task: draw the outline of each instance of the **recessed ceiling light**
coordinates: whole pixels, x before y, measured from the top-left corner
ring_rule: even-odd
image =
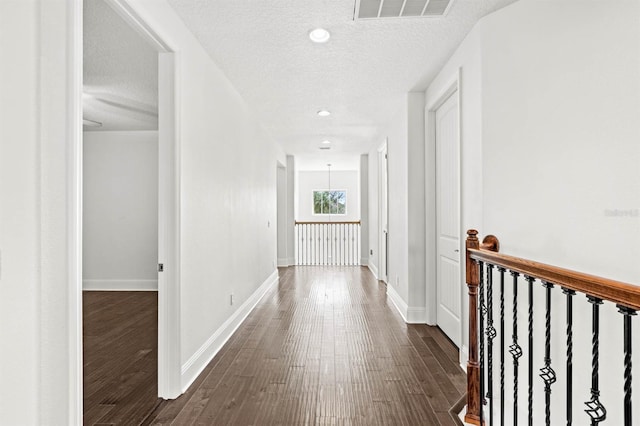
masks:
[[[332,142],[328,140],[324,140],[323,142],[322,140],[322,144],[329,144]]]
[[[326,117],[332,114],[331,113],[331,112],[327,110],[319,110],[317,113],[318,116],[322,117]]]
[[[330,33],[326,30],[322,28],[318,28],[309,32],[309,37],[313,42],[318,43],[324,43],[328,41],[330,37]]]

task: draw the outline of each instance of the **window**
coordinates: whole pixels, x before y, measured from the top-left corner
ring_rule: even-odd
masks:
[[[332,190],[328,191],[324,190],[325,191],[313,191],[314,214],[319,215],[328,215],[333,214],[342,215],[346,214],[346,190]]]

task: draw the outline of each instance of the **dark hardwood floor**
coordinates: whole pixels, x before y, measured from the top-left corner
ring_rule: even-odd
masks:
[[[280,270],[280,281],[276,289],[268,293],[185,394],[176,400],[162,402],[144,424],[205,425],[455,425],[447,412],[460,398],[465,389],[465,376],[458,364],[458,351],[437,327],[405,324],[387,298],[385,286],[377,282],[365,267],[293,267]]]
[[[85,291],[83,295],[83,332],[84,344],[83,348],[84,386],[84,425],[139,425],[159,402],[157,395],[157,292],[97,292]]]

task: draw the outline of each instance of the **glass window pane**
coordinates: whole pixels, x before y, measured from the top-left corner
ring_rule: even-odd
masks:
[[[322,193],[319,191],[315,191],[313,192],[314,204],[314,214],[322,214]]]
[[[333,214],[346,214],[346,191],[342,190],[343,191],[313,191],[314,214],[324,215]]]

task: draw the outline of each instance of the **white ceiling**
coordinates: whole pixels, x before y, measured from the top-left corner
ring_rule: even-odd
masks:
[[[454,0],[446,17],[354,20],[355,0],[325,0],[303,1],[277,0],[168,0],[259,117],[264,125],[289,154],[317,157],[317,164],[333,161],[337,164],[350,155],[364,153],[383,140],[382,128],[394,118],[404,102],[406,92],[425,88],[479,18],[517,0]],[[84,117],[103,123],[102,127],[84,130],[157,130],[157,53],[102,0],[84,0]],[[308,37],[308,32],[315,27],[328,28],[332,38],[325,44],[313,44]],[[331,151],[320,151],[321,141],[331,140]],[[328,117],[317,117],[317,111],[326,108],[333,113]]]
[[[425,89],[428,84],[480,17],[511,3],[516,0],[455,0],[444,18],[419,18],[354,20],[354,0],[168,0],[248,103],[257,113],[264,125],[289,154],[329,154],[318,149],[324,139],[332,140],[331,154],[362,153],[381,142],[382,127],[393,119],[403,102],[408,91]],[[331,32],[331,39],[325,44],[313,44],[308,37],[308,31],[322,26]],[[328,108],[333,114],[325,118],[317,117],[316,112],[322,108]]]
[[[158,77],[157,52],[153,49],[109,6],[102,0],[84,0],[84,44],[83,48],[84,62],[84,81],[83,114],[84,118],[102,123],[101,127],[97,128],[85,126],[85,130],[157,130]]]
[[[331,171],[345,171],[360,170],[360,156],[358,155],[339,153],[327,153],[324,151],[317,152],[315,151],[309,154],[300,154],[295,156],[295,168],[299,171],[328,171],[328,164],[331,164]]]

